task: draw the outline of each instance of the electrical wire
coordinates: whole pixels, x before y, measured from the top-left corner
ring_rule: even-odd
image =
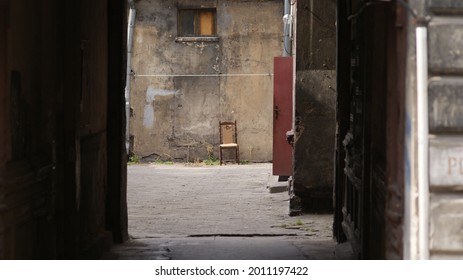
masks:
[[[334,32],[337,30],[331,26],[331,25],[327,23],[319,16],[311,10],[309,9],[307,9],[307,10],[319,24],[326,26],[324,27]]]
[[[222,74],[219,73],[215,74],[134,74],[134,77],[240,77],[259,76],[272,76],[275,74],[271,73],[238,73]]]
[[[418,16],[408,3],[403,0],[395,0],[400,4],[416,19],[418,18]]]
[[[378,4],[391,3],[396,2],[403,6],[415,19],[419,18],[417,14],[416,13],[406,1],[402,0],[373,0],[371,1],[365,2],[358,10],[358,11],[348,17],[347,20],[349,21],[361,15],[367,7]]]
[[[348,16],[347,20],[349,21],[361,15],[367,7],[378,4],[390,3],[393,0],[372,0],[374,1],[369,1],[364,3],[358,10],[358,11],[353,14],[349,16]]]

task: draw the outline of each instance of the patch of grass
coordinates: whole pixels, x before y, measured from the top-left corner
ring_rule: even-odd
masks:
[[[128,165],[139,164],[141,159],[140,156],[136,155],[131,155],[129,158],[128,162],[127,163]]]
[[[248,160],[242,160],[241,159],[240,164],[244,165],[252,163]]]
[[[201,163],[205,165],[211,166],[215,165],[219,165],[219,161],[218,160],[214,155],[214,146],[208,143],[206,143],[207,157],[207,159],[202,161]]]
[[[207,159],[203,161],[203,164],[211,166],[214,165],[219,165],[219,163],[218,159],[214,156],[213,151],[214,153],[213,145],[207,143],[206,148],[208,156],[208,158]]]
[[[295,223],[295,225],[300,225],[298,226],[305,224],[299,219],[297,219]]]
[[[214,158],[210,158],[210,159],[205,160],[202,162],[206,165],[211,166],[215,165],[219,165],[219,160]]]

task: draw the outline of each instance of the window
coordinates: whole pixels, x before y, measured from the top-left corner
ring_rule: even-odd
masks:
[[[178,12],[178,37],[216,37],[216,9],[180,9]]]

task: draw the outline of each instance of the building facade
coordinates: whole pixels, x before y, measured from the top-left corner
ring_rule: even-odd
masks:
[[[245,1],[235,0],[231,1],[185,0],[179,1],[141,0],[135,2],[136,13],[133,40],[130,93],[130,132],[132,140],[132,152],[138,156],[164,160],[185,161],[202,160],[212,156],[218,158],[219,121],[237,121],[240,158],[248,161],[263,162],[272,160],[273,70],[273,58],[282,54],[283,30],[282,26],[283,2],[272,0]]]

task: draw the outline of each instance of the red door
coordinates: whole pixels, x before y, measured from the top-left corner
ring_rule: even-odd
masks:
[[[274,102],[273,106],[274,110],[273,117],[273,175],[284,176],[291,176],[293,171],[292,166],[292,148],[286,140],[286,132],[292,129],[292,103],[293,67],[293,57],[274,57]]]

